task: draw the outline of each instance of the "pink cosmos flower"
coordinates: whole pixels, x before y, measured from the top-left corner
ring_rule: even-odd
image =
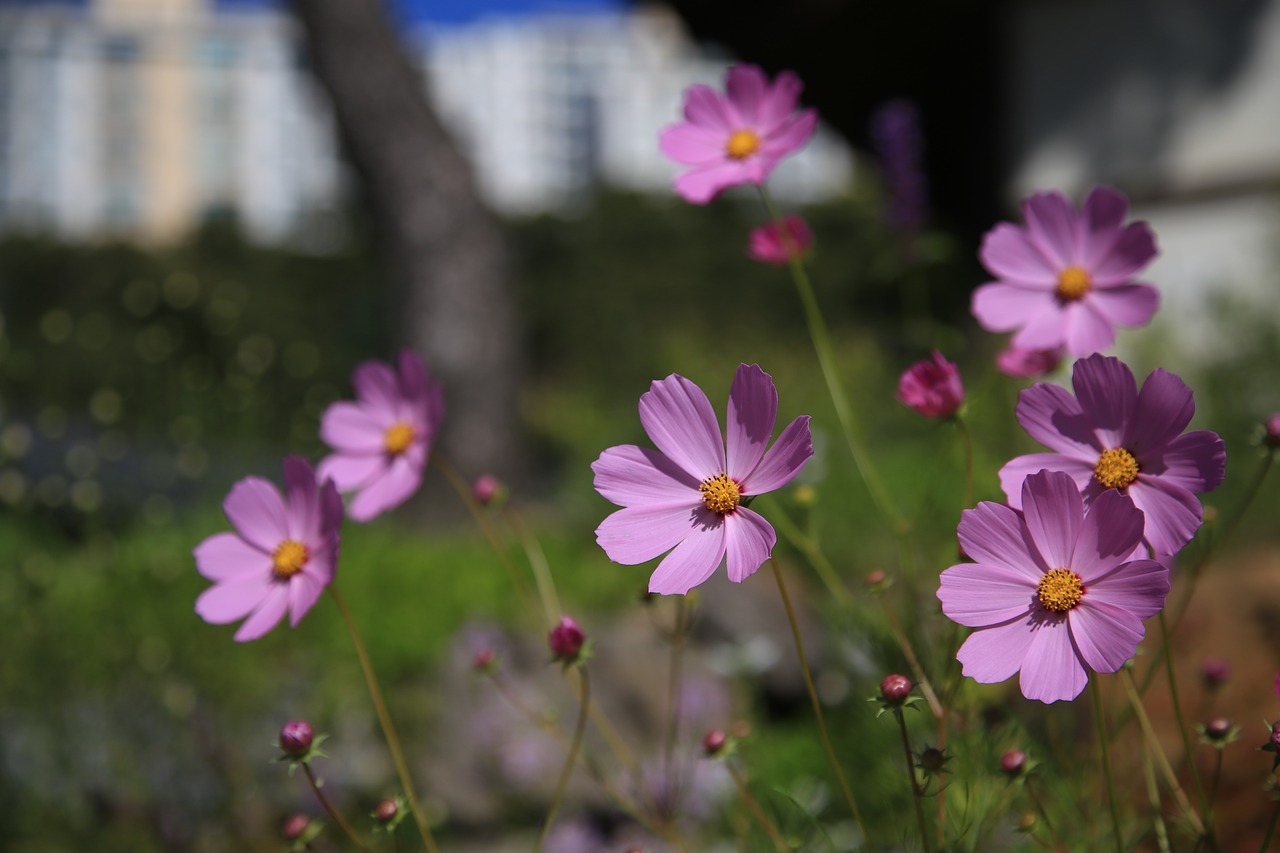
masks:
[[[755,572],[770,555],[777,536],[768,521],[745,506],[754,496],[780,488],[791,480],[813,454],[808,415],[796,418],[783,430],[774,446],[765,452],[776,422],[778,396],[771,377],[756,365],[739,365],[729,395],[727,415],[727,445],[707,396],[694,383],[676,374],[654,383],[639,401],[641,423],[657,450],[630,445],[608,448],[593,464],[595,488],[607,499],[623,507],[606,518],[596,531],[597,541],[612,561],[630,565],[642,563],[670,551],[650,577],[649,591],[662,594],[682,594],[705,581],[726,560],[729,579],[738,583]]]
[[[1202,522],[1202,506],[1194,494],[1214,490],[1225,476],[1225,444],[1215,432],[1204,430],[1183,433],[1194,413],[1193,393],[1177,376],[1159,368],[1147,376],[1140,393],[1130,368],[1118,359],[1097,354],[1075,362],[1073,374],[1074,397],[1060,386],[1041,382],[1021,392],[1016,410],[1018,420],[1031,436],[1054,452],[1023,455],[1008,462],[1000,471],[1001,484],[1011,506],[1018,507],[1024,478],[1042,469],[1069,473],[1088,503],[1112,488],[1128,496],[1145,515],[1144,540],[1157,556],[1174,554],[1192,538]]]
[[[1063,347],[1072,355],[1082,356],[1106,349],[1114,342],[1116,326],[1134,327],[1146,324],[1158,308],[1159,296],[1152,286],[1133,282],[1133,277],[1157,255],[1154,234],[1145,222],[1123,224],[1128,208],[1127,198],[1112,187],[1099,186],[1090,191],[1079,213],[1062,193],[1046,192],[1030,195],[1022,204],[1026,228],[1003,222],[987,233],[980,251],[981,262],[998,280],[975,289],[970,308],[982,327],[994,332],[1017,331],[1011,342],[1017,349],[1046,350]]]
[[[785,265],[794,257],[803,257],[814,244],[814,235],[806,221],[798,216],[790,215],[783,218],[782,225],[774,220],[750,230],[747,255],[752,259],[772,265]]]
[[[367,521],[407,500],[420,486],[430,450],[445,412],[441,387],[429,375],[420,357],[405,349],[398,355],[397,370],[382,362],[370,361],[361,364],[352,372],[357,401],[332,403],[321,420],[321,438],[336,451],[322,460],[317,468],[320,479],[331,478],[341,492],[356,492],[348,513],[355,521]]]
[[[964,401],[964,390],[958,369],[954,363],[945,359],[938,350],[934,350],[930,359],[922,360],[911,367],[901,375],[896,396],[898,400],[926,417],[937,418],[948,418],[956,412]]]
[[[812,108],[796,112],[802,83],[794,73],[783,71],[772,84],[758,66],[740,63],[727,71],[725,96],[705,85],[695,85],[686,90],[683,110],[686,121],[663,129],[659,147],[668,158],[693,168],[675,178],[676,192],[690,203],[707,204],[724,189],[741,184],[762,184],[780,161],[804,146],[816,130],[817,114]]]
[[[988,501],[964,512],[957,531],[963,550],[977,562],[954,565],[941,573],[938,593],[944,614],[959,624],[976,629],[956,653],[966,675],[981,683],[1001,682],[1021,670],[1020,685],[1023,696],[1048,703],[1076,698],[1087,683],[1086,667],[1097,672],[1116,672],[1134,653],[1145,632],[1142,622],[1162,609],[1170,586],[1167,568],[1153,560],[1129,560],[1143,534],[1143,516],[1131,500],[1113,489],[1099,495],[1088,509],[1070,476],[1049,470],[1027,477],[1021,492],[1022,512]]]
[[[245,619],[233,638],[241,642],[257,639],[271,630],[288,610],[291,627],[295,627],[335,576],[343,508],[338,492],[330,480],[318,487],[313,467],[299,456],[289,456],[283,462],[285,489],[284,499],[274,485],[260,477],[248,477],[235,484],[224,501],[223,508],[235,531],[212,535],[193,550],[198,572],[215,584],[198,597],[195,610],[204,620],[215,625]]]
[[[1059,348],[1048,350],[1023,350],[1010,346],[996,355],[995,362],[998,370],[1008,376],[1015,378],[1039,378],[1055,370],[1063,358],[1063,350]]]

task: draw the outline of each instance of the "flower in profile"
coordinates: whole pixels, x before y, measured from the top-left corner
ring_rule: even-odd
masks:
[[[1070,476],[1059,472],[1043,471],[1025,478],[1021,495],[1022,512],[988,501],[964,512],[957,531],[964,549],[977,562],[954,565],[941,573],[938,595],[944,614],[959,624],[976,629],[956,653],[964,674],[982,683],[1000,683],[1021,670],[1020,685],[1023,696],[1048,703],[1076,698],[1087,683],[1086,667],[1097,672],[1115,672],[1133,655],[1144,634],[1143,620],[1162,610],[1169,588],[1169,571],[1155,560],[1129,560],[1142,538],[1143,516],[1130,499],[1113,489],[1100,494],[1088,509]]]
[[[796,112],[802,83],[794,73],[783,71],[771,84],[761,67],[741,63],[727,71],[725,95],[705,85],[695,85],[686,90],[683,109],[686,121],[663,129],[659,147],[668,158],[692,168],[675,178],[676,192],[690,203],[706,204],[726,188],[742,184],[762,185],[780,161],[804,146],[816,130],[817,114],[812,108]]]
[[[382,362],[371,361],[360,364],[352,374],[357,400],[333,403],[323,415],[320,430],[322,439],[336,451],[323,459],[318,468],[318,477],[332,479],[339,491],[356,493],[348,513],[357,521],[367,521],[405,502],[419,488],[430,450],[445,412],[441,387],[429,375],[421,359],[410,350],[400,352],[395,369]]]
[[[1063,352],[1061,348],[1046,350],[1025,350],[1010,346],[996,355],[995,362],[998,370],[1005,375],[1015,378],[1040,378],[1056,369],[1062,359]]]
[[[1065,195],[1055,192],[1035,193],[1023,201],[1024,227],[1002,222],[986,234],[979,255],[984,266],[998,280],[982,285],[973,292],[971,310],[981,325],[993,333],[1017,330],[1011,342],[1016,349],[1047,350],[1063,347],[1073,356],[1083,356],[1108,348],[1115,340],[1115,328],[1146,325],[1157,309],[1160,296],[1154,287],[1132,280],[1157,254],[1154,234],[1146,222],[1123,223],[1128,211],[1128,199],[1113,187],[1099,186],[1090,191],[1078,213]]]
[[[951,417],[959,408],[964,400],[964,390],[958,369],[955,364],[944,358],[936,349],[930,358],[916,363],[901,375],[896,395],[898,400],[926,417],[941,419]]]
[[[664,594],[682,594],[707,580],[724,561],[731,581],[740,582],[755,572],[770,555],[777,537],[770,523],[746,505],[754,496],[780,488],[792,480],[813,453],[808,415],[790,422],[766,453],[777,417],[777,393],[770,376],[757,365],[739,365],[729,395],[727,415],[727,445],[707,396],[694,383],[676,374],[655,382],[639,401],[641,423],[657,450],[628,445],[609,448],[592,464],[595,488],[607,499],[624,508],[608,516],[596,530],[597,541],[612,561],[633,566],[670,551],[651,575],[649,591]]]
[[[785,265],[794,257],[803,257],[814,244],[814,235],[806,221],[801,216],[787,215],[780,223],[775,220],[750,230],[747,254],[751,259],[774,265]]]
[[[300,457],[290,456],[284,460],[285,497],[270,482],[258,477],[247,477],[233,486],[222,506],[235,531],[220,533],[206,539],[193,551],[199,573],[215,583],[197,598],[195,610],[208,623],[222,624],[245,619],[233,638],[239,642],[257,639],[271,630],[288,610],[291,626],[295,627],[335,576],[343,507],[332,481],[318,487],[312,467]]]
[[[1202,430],[1183,433],[1195,411],[1192,391],[1177,376],[1159,368],[1147,376],[1139,393],[1132,371],[1119,359],[1095,354],[1074,364],[1072,381],[1076,396],[1056,385],[1041,382],[1021,392],[1015,415],[1029,435],[1054,452],[1020,455],[1000,470],[1001,485],[1011,506],[1018,508],[1024,477],[1045,468],[1070,474],[1088,503],[1112,488],[1130,497],[1145,516],[1144,540],[1157,556],[1173,555],[1194,536],[1202,521],[1202,506],[1195,494],[1213,490],[1224,480],[1226,456],[1224,442],[1215,432]]]

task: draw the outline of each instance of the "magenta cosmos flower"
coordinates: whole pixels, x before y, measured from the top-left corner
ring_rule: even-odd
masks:
[[[802,83],[794,73],[783,71],[772,84],[756,65],[739,64],[727,71],[725,96],[705,85],[695,85],[686,90],[683,110],[686,122],[667,127],[660,135],[660,148],[668,158],[692,168],[675,179],[676,192],[690,203],[706,204],[726,188],[741,184],[763,184],[780,160],[804,147],[816,129],[817,115],[812,108],[796,112]]]
[[[1063,346],[1070,355],[1082,356],[1106,349],[1114,342],[1116,326],[1134,327],[1146,324],[1158,308],[1159,295],[1151,285],[1133,282],[1133,277],[1157,255],[1154,233],[1145,222],[1124,223],[1128,208],[1127,198],[1117,190],[1103,186],[1092,189],[1078,213],[1062,193],[1046,192],[1030,195],[1022,204],[1026,228],[1003,222],[987,233],[980,251],[981,262],[998,281],[984,284],[972,293],[972,312],[984,328],[997,333],[1016,330],[1011,343],[1020,350],[1050,350]]]
[[[958,369],[955,364],[944,358],[936,349],[930,358],[916,363],[901,375],[896,396],[898,400],[926,417],[937,418],[948,418],[956,412],[964,401],[964,390]]]
[[[1162,610],[1170,586],[1167,568],[1153,560],[1129,560],[1142,538],[1143,516],[1130,499],[1113,490],[1100,495],[1088,510],[1069,475],[1046,471],[1027,477],[1021,491],[1022,512],[988,501],[964,512],[957,531],[963,550],[977,562],[955,565],[941,572],[938,594],[944,614],[959,624],[976,629],[956,653],[964,674],[982,683],[1000,683],[1021,670],[1020,685],[1023,696],[1048,703],[1076,698],[1087,683],[1086,667],[1097,672],[1115,672],[1133,655],[1144,634],[1143,620]]]
[[[1023,350],[1011,346],[999,352],[995,358],[996,366],[1001,373],[1014,378],[1039,378],[1055,370],[1062,360],[1063,350],[1059,348],[1048,350]]]
[[[676,374],[655,382],[639,402],[640,422],[658,450],[629,445],[609,448],[592,464],[595,488],[607,499],[623,507],[606,518],[596,531],[597,541],[613,562],[636,565],[670,551],[650,577],[649,591],[664,594],[682,594],[705,581],[726,559],[729,579],[738,583],[755,572],[770,555],[777,537],[770,523],[745,505],[756,495],[780,488],[796,475],[813,453],[808,416],[798,417],[783,430],[775,444],[766,452],[777,418],[777,393],[770,376],[756,365],[739,365],[730,391],[727,412],[727,446],[709,400],[697,385]]]
[[[806,221],[798,216],[790,215],[783,218],[782,222],[772,221],[752,229],[749,235],[747,254],[751,259],[773,265],[786,265],[794,257],[803,257],[814,244],[814,235]]]
[[[222,624],[245,619],[233,638],[239,642],[257,639],[272,629],[288,610],[291,626],[295,627],[335,576],[343,507],[332,481],[318,487],[313,467],[297,455],[284,459],[285,497],[270,482],[255,476],[238,481],[225,498],[223,508],[235,531],[210,536],[193,551],[199,573],[215,584],[197,598],[195,610],[208,623]]]
[[[419,488],[431,448],[445,411],[440,385],[431,379],[420,357],[406,349],[398,355],[397,369],[376,360],[363,363],[352,372],[357,401],[333,403],[326,411],[321,420],[321,438],[336,451],[318,464],[319,478],[331,478],[340,491],[356,493],[348,511],[353,519],[364,522],[405,502]]]
[[[1140,393],[1130,368],[1118,359],[1096,355],[1076,361],[1073,370],[1074,396],[1059,386],[1041,382],[1021,392],[1016,410],[1017,419],[1031,436],[1054,452],[1020,455],[1000,469],[1001,485],[1011,505],[1017,507],[1025,477],[1043,468],[1068,473],[1089,503],[1106,490],[1115,489],[1130,497],[1145,516],[1145,541],[1156,555],[1172,555],[1188,543],[1201,524],[1202,506],[1195,494],[1215,489],[1225,476],[1225,444],[1215,432],[1204,430],[1183,433],[1194,413],[1193,393],[1177,376],[1159,368],[1147,376]]]

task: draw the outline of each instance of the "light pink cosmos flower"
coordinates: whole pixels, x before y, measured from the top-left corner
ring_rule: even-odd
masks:
[[[772,84],[759,66],[739,63],[727,72],[725,96],[705,85],[695,85],[686,90],[683,110],[686,121],[663,129],[659,147],[668,158],[693,168],[675,178],[675,189],[686,201],[704,205],[725,189],[742,184],[762,185],[779,161],[803,147],[815,132],[818,114],[810,108],[796,113],[802,84],[794,73],[783,71]]]
[[[812,230],[802,217],[790,215],[783,218],[781,225],[775,220],[750,230],[747,254],[751,259],[774,265],[787,265],[793,256],[802,258],[814,244],[814,236]]]
[[[987,233],[980,251],[981,262],[998,280],[975,289],[970,308],[982,326],[993,333],[1017,330],[1011,342],[1016,349],[1047,350],[1063,347],[1073,356],[1082,356],[1106,349],[1114,342],[1116,326],[1134,327],[1146,324],[1158,308],[1159,295],[1151,285],[1133,282],[1133,277],[1157,255],[1154,233],[1145,222],[1123,223],[1128,210],[1128,199],[1113,187],[1099,186],[1091,190],[1078,214],[1065,195],[1055,192],[1036,193],[1024,200],[1023,209],[1026,228],[1003,222]]]
[[[1008,462],[1000,471],[1001,484],[1011,506],[1018,507],[1024,478],[1042,469],[1069,473],[1088,503],[1112,488],[1128,496],[1145,515],[1144,539],[1157,557],[1174,554],[1193,538],[1202,521],[1202,506],[1195,494],[1213,490],[1224,480],[1226,456],[1224,442],[1215,432],[1204,430],[1183,433],[1195,411],[1192,391],[1177,376],[1159,368],[1146,377],[1140,393],[1132,372],[1121,360],[1096,354],[1076,362],[1072,371],[1075,396],[1060,386],[1041,382],[1021,392],[1015,415],[1029,435],[1054,452],[1023,455]]]
[[[958,369],[954,363],[945,359],[939,351],[935,350],[930,358],[916,363],[901,375],[896,395],[897,399],[926,417],[935,418],[948,418],[956,412],[964,401],[964,390]]]
[[[1142,538],[1143,516],[1130,499],[1113,490],[1100,495],[1088,510],[1070,477],[1062,473],[1044,471],[1026,478],[1021,494],[1022,512],[988,501],[964,512],[957,531],[963,551],[977,562],[954,565],[942,572],[938,593],[944,614],[957,623],[976,629],[956,653],[965,675],[981,683],[1000,683],[1021,670],[1020,687],[1025,697],[1049,703],[1076,698],[1087,683],[1086,667],[1097,672],[1116,672],[1134,653],[1144,634],[1143,621],[1162,609],[1170,586],[1168,570],[1157,561],[1128,559]]]
[[[356,492],[348,512],[354,520],[365,522],[405,502],[420,486],[430,450],[445,412],[441,387],[430,376],[418,354],[405,349],[398,356],[397,370],[382,362],[370,361],[361,364],[352,372],[357,401],[333,403],[322,415],[320,437],[336,451],[322,460],[317,468],[320,479],[331,478],[342,493]]]
[[[766,452],[776,421],[778,397],[771,377],[756,365],[739,365],[730,391],[727,412],[727,445],[707,396],[694,383],[676,374],[654,382],[639,402],[641,424],[658,450],[629,445],[609,448],[592,464],[595,488],[607,499],[623,507],[606,518],[596,531],[597,541],[612,561],[630,565],[642,563],[670,551],[650,577],[649,591],[662,594],[682,594],[702,583],[726,560],[729,579],[738,583],[755,572],[770,555],[777,537],[770,523],[745,505],[756,495],[778,489],[790,481],[813,454],[808,415],[796,418],[783,430],[775,444]]]
[[[194,609],[206,621],[215,625],[246,619],[234,636],[235,641],[253,641],[270,631],[288,610],[292,628],[296,626],[335,577],[339,543],[339,530],[343,516],[342,501],[331,480],[318,487],[313,467],[299,456],[288,456],[284,461],[285,498],[272,483],[255,476],[238,481],[225,498],[223,508],[235,531],[212,535],[193,550],[198,572],[215,584],[199,596]]]
[[[1063,358],[1063,350],[1059,348],[1048,350],[1022,350],[1011,346],[999,352],[995,358],[996,366],[1001,373],[1014,378],[1039,378],[1055,370]]]

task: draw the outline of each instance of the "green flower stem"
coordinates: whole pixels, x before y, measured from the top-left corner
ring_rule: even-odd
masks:
[[[791,546],[804,555],[838,605],[847,608],[853,604],[853,599],[835,571],[812,537],[803,532],[799,527],[782,509],[775,500],[768,515],[769,520]]]
[[[1040,818],[1043,822],[1049,834],[1053,849],[1058,849],[1064,847],[1058,841],[1055,830],[1042,801],[1031,784],[1031,778],[1024,779],[1023,788]]]
[[[675,790],[675,780],[672,773],[672,756],[679,729],[679,689],[682,678],[683,662],[686,634],[686,596],[676,597],[674,623],[670,639],[670,649],[668,673],[666,726],[664,727],[662,751],[663,761],[663,777],[669,790]]]
[[[352,639],[381,728],[416,825],[424,843],[430,853],[439,852],[419,803],[397,734],[389,714],[363,642],[350,612],[334,584],[329,584],[328,591],[337,606]]]
[[[1124,849],[1117,798],[1110,763],[1106,725],[1106,720],[1099,688],[1096,679],[1091,679],[1090,688],[1100,749],[1101,761],[1108,794],[1112,826],[1117,853],[1123,853]]]
[[[741,774],[727,759],[724,764],[738,791],[741,800],[769,837],[778,853],[791,853],[791,848],[782,837],[778,830],[768,818],[759,804],[751,795]]]
[[[332,805],[321,789],[321,785],[315,777],[309,763],[303,761],[301,763],[308,782],[315,796],[329,815],[342,830],[356,847],[363,853],[368,853],[368,849],[363,843],[350,825],[345,819]]]
[[[769,561],[773,571],[787,615],[800,663],[803,679],[814,710],[822,743],[828,760],[837,779],[847,805],[861,833],[868,849],[872,850],[876,849],[867,830],[863,817],[833,749],[825,723],[820,701],[814,686],[794,609],[785,585],[781,570],[775,558],[771,557]]]
[[[877,598],[889,624],[891,632],[900,648],[922,693],[935,717],[940,720],[945,716],[945,711],[935,692],[929,682],[909,640],[898,619],[886,601],[884,595],[878,595]]]
[[[836,368],[836,360],[829,333],[802,259],[794,251],[790,256],[789,267],[801,301],[813,345],[841,427],[859,473],[878,508],[901,537],[906,535],[906,525],[891,501],[871,460],[862,443],[852,411],[839,380]],[[761,199],[769,215],[785,234],[784,220],[765,187],[761,185],[759,189]]]
[[[1182,712],[1172,655],[1165,653],[1164,660],[1176,724],[1183,743],[1185,759],[1188,765],[1200,808],[1201,817],[1212,835],[1212,815],[1210,803],[1207,798],[1187,725]],[[1163,609],[1159,614],[1159,620],[1164,648],[1169,648],[1170,636]]]
[[[1167,827],[1163,817],[1161,799],[1150,754],[1144,750],[1143,755],[1143,764],[1144,778],[1147,790],[1158,847],[1161,853],[1171,853]]]
[[[1265,853],[1269,848],[1277,823],[1280,818],[1280,800],[1277,800],[1276,804],[1272,811],[1263,840],[1259,849],[1259,853]]]
[[[589,680],[585,666],[579,666],[580,682],[580,703],[579,712],[568,754],[560,775],[550,807],[535,841],[533,849],[534,853],[541,851],[547,835],[552,825],[562,800],[581,745],[587,722],[590,702]]]
[[[1181,810],[1199,837],[1207,839],[1212,839],[1200,816],[1191,805],[1176,776],[1161,746],[1157,735],[1144,708],[1130,672],[1128,668],[1121,668],[1120,675],[1135,715],[1143,731],[1150,752]]]
[[[913,802],[923,849],[927,853],[931,853],[930,837],[928,832],[922,803],[924,795],[916,775],[914,759],[910,746],[910,741],[904,715],[900,707],[894,707],[893,713],[899,725],[901,733],[907,772],[913,795]]]
[[[519,538],[532,571],[549,630],[556,624],[562,612],[549,564],[539,542],[518,511],[509,505],[502,512]]]

